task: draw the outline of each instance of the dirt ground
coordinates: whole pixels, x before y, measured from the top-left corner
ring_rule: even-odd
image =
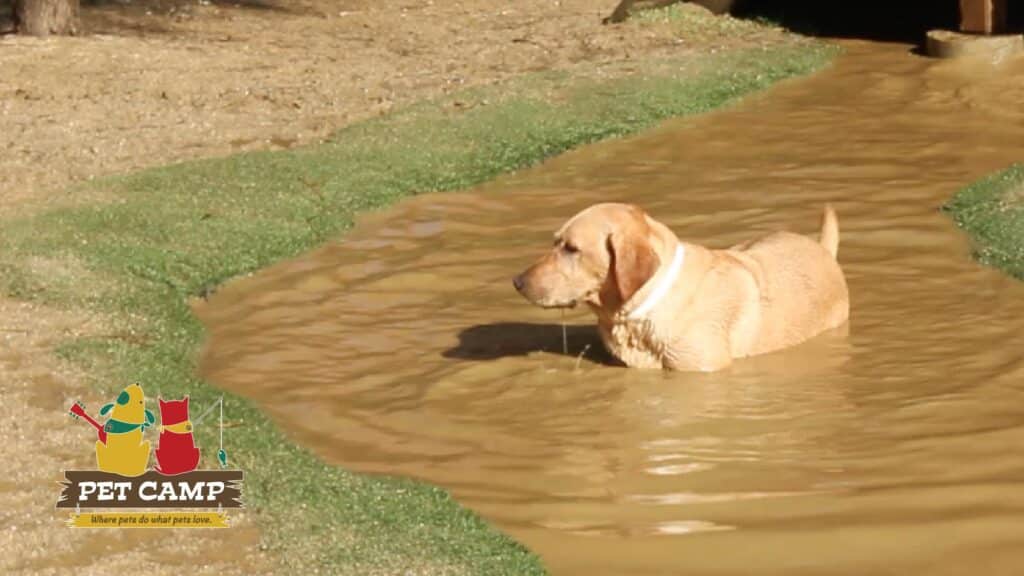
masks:
[[[83,9],[85,36],[43,40],[11,36],[0,37],[0,184],[4,192],[0,210],[6,212],[16,204],[58,201],[67,183],[103,175],[192,158],[223,155],[242,150],[288,147],[317,141],[344,124],[381,113],[401,103],[474,85],[494,82],[526,72],[586,64],[604,65],[687,50],[714,50],[717,43],[736,43],[741,38],[682,38],[674,26],[649,22],[602,26],[599,21],[615,6],[615,0],[529,0],[498,4],[484,0],[373,2],[365,0],[313,0],[276,4],[229,4],[156,0],[130,2]]]
[[[512,4],[479,0],[372,2],[365,0],[275,2],[120,1],[82,6],[83,34],[73,38],[0,37],[0,218],[84,199],[70,194],[68,185],[95,177],[195,158],[224,155],[243,150],[281,148],[316,142],[347,123],[373,116],[410,101],[538,70],[584,66],[592,70],[653,56],[714,50],[765,39],[718,34],[683,37],[675,25],[650,21],[601,26],[617,0],[521,0]],[[7,472],[0,484],[0,572],[12,574],[100,573],[119,568],[174,575],[187,567],[202,573],[268,573],[274,560],[261,553],[259,531],[241,514],[238,528],[213,533],[186,531],[72,531],[60,525],[65,516],[54,511],[62,469],[92,466],[90,432],[84,424],[72,422],[65,413],[74,399],[96,408],[105,401],[85,386],[82,375],[57,361],[52,352],[55,343],[74,334],[101,331],[102,320],[0,299],[0,389],[0,417],[14,423],[15,442],[0,443]]]

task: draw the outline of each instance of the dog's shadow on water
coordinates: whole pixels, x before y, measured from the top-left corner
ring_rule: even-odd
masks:
[[[457,345],[442,352],[442,357],[475,361],[495,360],[508,357],[524,357],[532,353],[542,352],[576,358],[605,366],[624,367],[623,363],[610,354],[602,343],[595,325],[566,325],[563,341],[563,324],[553,323],[500,322],[466,327],[459,332]],[[769,375],[773,374],[790,378],[835,371],[850,360],[852,349],[848,339],[849,325],[845,324],[790,349],[744,359],[736,363],[725,373],[739,377],[746,374]]]
[[[544,352],[574,357],[582,356],[589,361],[612,366],[622,366],[619,362],[607,352],[594,325],[566,325],[563,340],[563,325],[516,322],[499,322],[468,327],[458,332],[459,344],[443,352],[443,357],[471,360],[493,360],[507,357],[522,356],[538,352]]]

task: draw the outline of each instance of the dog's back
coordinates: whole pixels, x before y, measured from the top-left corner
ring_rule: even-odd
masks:
[[[777,232],[731,250],[751,271],[759,287],[759,333],[749,355],[768,352],[796,344],[844,323],[849,315],[849,301],[848,290],[843,273],[835,257],[838,246],[838,226],[834,211],[827,206],[820,239],[816,241],[806,236],[788,232]]]

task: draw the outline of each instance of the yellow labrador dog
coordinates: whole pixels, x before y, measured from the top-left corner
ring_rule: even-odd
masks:
[[[528,300],[542,307],[571,307],[583,301],[596,313],[600,335],[608,350],[628,366],[680,370],[715,371],[729,366],[733,359],[774,351],[799,343],[847,321],[849,313],[849,294],[843,273],[836,259],[840,233],[835,210],[826,205],[819,240],[783,231],[724,250],[714,250],[679,240],[675,234],[634,205],[614,203],[593,205],[574,216],[556,232],[553,249],[512,281],[515,287]]]

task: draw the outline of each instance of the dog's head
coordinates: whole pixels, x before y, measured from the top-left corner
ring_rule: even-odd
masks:
[[[652,245],[652,230],[649,219],[641,209],[632,205],[613,203],[593,205],[575,215],[555,233],[553,249],[513,280],[514,287],[528,300],[542,307],[571,307],[582,301],[601,310],[616,310],[654,275],[661,263]]]
[[[145,408],[144,402],[145,398],[142,388],[137,384],[132,384],[123,389],[114,402],[104,405],[100,410],[100,416],[109,416],[111,419],[131,424],[142,424],[147,427],[155,422],[155,418],[151,411]]]

